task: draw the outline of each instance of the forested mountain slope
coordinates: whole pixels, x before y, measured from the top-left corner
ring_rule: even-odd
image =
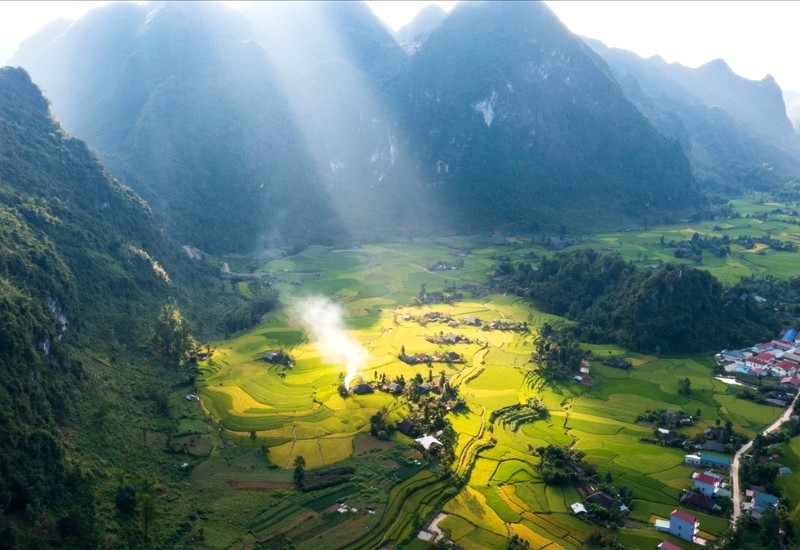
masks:
[[[172,298],[187,294],[174,283],[192,281],[191,269],[154,223],[147,204],[108,174],[83,142],[67,135],[50,115],[47,101],[22,69],[0,68],[0,539],[12,547],[34,545],[37,536],[56,544],[96,544],[94,487],[99,475],[78,466],[76,449],[68,452],[63,433],[74,433],[79,418],[92,418],[93,429],[99,429],[98,418],[91,415],[96,388],[108,383],[85,365],[93,356],[108,354],[116,376],[128,379],[127,391],[136,387],[127,363],[146,341],[158,308]]]
[[[398,96],[408,99],[410,110],[406,120],[409,135],[420,136],[415,158],[427,179],[449,198],[449,206],[478,224],[555,225],[559,222],[588,229],[685,212],[700,201],[687,163],[677,144],[659,134],[623,95],[604,64],[541,3],[513,2],[489,2],[458,5],[411,59],[406,73],[402,76]]]
[[[461,5],[435,29],[414,56],[407,55],[363,2],[258,3],[237,12],[217,3],[166,3],[154,4],[112,4],[94,10],[59,34],[51,29],[28,41],[11,61],[27,68],[48,93],[66,128],[89,143],[114,174],[142,194],[179,240],[213,252],[248,249],[257,244],[325,242],[458,230],[616,227],[685,216],[703,206],[679,145],[660,135],[623,96],[604,64],[540,3],[492,2]]]
[[[711,191],[726,191],[742,189],[768,189],[800,173],[800,139],[788,119],[780,87],[769,75],[760,81],[752,81],[735,74],[723,59],[716,60],[695,69],[675,63],[666,63],[660,56],[644,59],[628,51],[607,47],[598,41],[587,39],[587,43],[606,61],[627,96],[663,133],[680,141],[700,182]]]

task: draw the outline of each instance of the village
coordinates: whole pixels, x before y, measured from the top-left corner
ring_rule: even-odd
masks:
[[[603,478],[577,470],[578,480],[572,486],[581,498],[566,509],[591,525],[645,527],[665,535],[658,547],[667,550],[682,548],[679,541],[686,541],[685,548],[713,541],[716,528],[702,530],[701,522],[713,517],[728,520],[734,511],[732,468],[733,456],[747,441],[747,437],[734,431],[730,421],[706,428],[690,438],[683,431],[699,422],[699,415],[678,410],[655,409],[644,411],[635,421],[653,428],[653,438],[643,438],[639,442],[686,449],[681,463],[686,469],[685,485],[675,498],[672,511],[652,514],[649,519],[631,517],[631,495]],[[528,324],[507,318],[488,320],[470,314],[455,315],[435,310],[418,312],[395,312],[391,318],[395,327],[412,324],[428,329],[420,338],[434,349],[408,351],[402,343],[394,358],[412,367],[427,366],[427,370],[409,377],[395,373],[391,376],[375,371],[370,380],[359,376],[349,388],[339,387],[342,397],[381,393],[408,397],[409,411],[398,420],[380,411],[370,418],[370,434],[380,440],[389,440],[395,431],[410,439],[423,461],[441,461],[449,466],[454,460],[454,438],[445,414],[466,404],[455,387],[451,387],[446,370],[434,374],[434,364],[449,365],[467,363],[467,357],[458,349],[465,345],[486,346],[491,331],[528,333]],[[788,330],[779,338],[740,350],[724,350],[715,356],[719,370],[728,376],[732,391],[742,392],[744,385],[755,393],[766,392],[759,401],[776,406],[786,406],[800,385],[800,341],[796,330]],[[772,494],[770,485],[743,480],[743,500],[738,510],[757,519],[768,510],[778,510],[780,492]],[[288,369],[293,367],[294,359],[286,350],[269,350],[260,357],[267,363]],[[583,359],[571,379],[575,384],[591,380],[589,360]],[[753,462],[768,463],[776,459],[766,445],[764,452],[751,454]],[[614,357],[602,362],[614,368],[630,369],[632,365],[623,359]],[[435,520],[421,530],[420,537],[439,538]],[[424,291],[423,296],[435,304],[447,299]],[[789,469],[781,467],[780,474],[790,473]]]
[[[717,363],[726,373],[734,375],[741,374],[759,377],[773,377],[779,380],[780,387],[790,393],[795,393],[800,387],[800,378],[797,373],[800,368],[800,340],[797,329],[789,329],[777,340],[756,344],[749,348],[738,350],[723,350],[714,357]],[[784,407],[787,403],[772,403]]]

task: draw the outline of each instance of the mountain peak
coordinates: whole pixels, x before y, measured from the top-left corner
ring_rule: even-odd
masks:
[[[414,18],[413,20],[399,29],[395,34],[398,43],[405,43],[422,42],[432,31],[436,29],[447,16],[447,13],[437,4],[431,4],[422,9]]]
[[[726,61],[722,58],[717,58],[702,65],[697,69],[706,72],[712,72],[718,74],[733,75],[735,74],[730,67]]]

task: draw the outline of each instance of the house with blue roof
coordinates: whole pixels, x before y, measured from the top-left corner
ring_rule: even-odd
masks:
[[[777,508],[779,500],[777,497],[767,493],[756,492],[753,497],[753,512],[760,514],[762,513],[770,507]]]
[[[738,366],[737,364],[735,371],[739,373],[748,374],[751,372],[751,368],[749,365],[743,364],[739,364]]]
[[[699,454],[699,465],[712,468],[723,470],[729,469],[732,461],[731,456],[705,451],[701,451]]]

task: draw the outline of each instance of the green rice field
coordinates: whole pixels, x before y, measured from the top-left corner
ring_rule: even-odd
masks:
[[[251,449],[263,448],[271,467],[259,479],[265,489],[239,521],[248,523],[248,536],[240,543],[282,544],[289,539],[297,548],[326,547],[374,548],[388,543],[422,549],[425,543],[414,538],[420,526],[440,512],[445,514],[438,527],[463,548],[505,548],[509,536],[517,534],[536,548],[580,548],[593,527],[572,514],[569,505],[582,499],[574,488],[546,486],[535,470],[538,459],[531,449],[548,444],[569,444],[583,451],[600,473],[611,472],[615,483],[630,485],[635,493],[631,520],[637,527],[620,530],[620,541],[635,547],[654,547],[660,541],[650,519],[675,509],[681,489],[689,487],[692,470],[682,465],[684,452],[641,441],[653,437],[653,429],[636,423],[636,416],[648,409],[663,408],[701,414],[700,424],[685,429],[687,436],[730,418],[736,430],[751,436],[776,418],[780,410],[738,399],[712,376],[712,364],[708,356],[662,358],[632,353],[613,346],[587,345],[596,358],[585,382],[544,383],[529,362],[537,329],[545,321],[560,325],[567,321],[541,312],[514,296],[473,294],[474,284],[485,283],[497,254],[545,253],[535,246],[506,246],[489,237],[456,237],[337,249],[315,246],[294,255],[264,261],[257,271],[273,279],[286,307],[273,312],[258,326],[216,344],[212,358],[200,364],[197,385],[203,408],[226,436]],[[411,366],[397,359],[402,347],[410,353],[456,351],[466,359],[463,363],[436,364],[466,401],[466,409],[447,416],[459,434],[453,475],[468,481],[462,487],[419,462],[406,437],[396,433],[392,442],[379,442],[369,436],[370,416],[383,409],[391,421],[401,421],[410,411],[404,397],[382,392],[343,398],[336,391],[345,367],[319,348],[292,316],[290,305],[311,296],[325,296],[343,309],[346,333],[369,353],[357,377],[368,381],[378,377],[428,375],[427,365]],[[576,246],[608,247],[635,261],[669,260],[658,247],[659,236],[755,231],[757,219],[736,218],[715,231],[713,222],[596,236]],[[798,254],[737,252],[705,267],[724,280],[766,271],[787,277]],[[353,482],[316,493],[298,493],[287,483],[295,457],[303,456],[309,469],[349,463],[358,469]],[[547,405],[551,415],[513,430],[508,426],[487,424],[491,412],[536,396]],[[464,295],[450,304],[409,306],[424,285],[428,293],[454,287]],[[462,322],[469,316],[488,322],[499,319],[528,323],[528,332],[486,331]],[[264,352],[285,349],[295,363],[290,369],[263,361]],[[770,231],[792,241],[800,237],[798,227],[770,220]],[[421,325],[413,318],[437,311],[460,323],[455,328],[436,321]],[[713,539],[728,522],[708,516],[701,519],[701,530]],[[626,371],[604,366],[599,360],[610,355],[625,356],[635,367]],[[437,334],[453,332],[467,338],[471,343],[435,344],[428,340]],[[344,501],[358,503],[359,513],[335,513],[335,508]],[[678,395],[678,380],[689,377],[693,393]],[[430,270],[434,263],[464,261],[457,269]],[[250,287],[239,282],[234,290],[245,297]]]

